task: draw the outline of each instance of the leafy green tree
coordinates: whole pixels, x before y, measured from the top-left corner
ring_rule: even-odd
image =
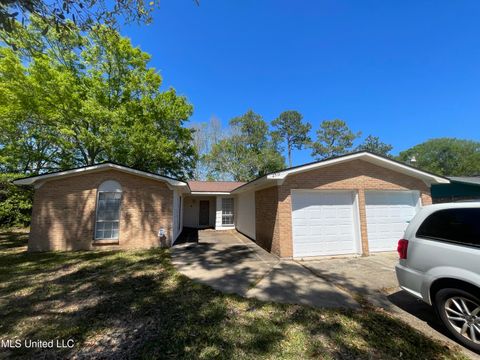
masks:
[[[33,196],[33,190],[29,187],[19,187],[12,184],[12,181],[24,175],[21,174],[0,174],[0,228],[21,227],[27,226],[30,221]]]
[[[67,37],[62,36],[53,29],[44,34],[42,20],[34,19],[29,27],[13,34],[2,34],[16,39],[18,51],[5,46],[0,50],[0,158],[4,171],[31,173],[39,173],[76,166],[90,165],[104,161],[115,161],[144,170],[182,177],[189,177],[197,156],[192,144],[192,131],[183,126],[192,112],[192,107],[184,97],[177,95],[174,89],[160,90],[162,79],[154,69],[148,67],[150,56],[132,45],[128,39],[122,37],[115,31],[104,26],[97,26],[86,35],[81,35],[78,29]],[[40,51],[31,51],[33,43]]]
[[[84,30],[89,29],[96,24],[103,23],[114,27],[118,22],[118,18],[122,19],[124,23],[150,23],[152,20],[152,11],[159,7],[159,1],[141,0],[124,0],[118,1],[96,0],[9,0],[0,3],[0,29],[10,32],[20,25],[18,21],[20,21],[31,16],[35,16],[43,19],[45,23],[45,28],[54,27],[58,30],[67,30],[71,29],[73,24]]]
[[[299,112],[292,110],[283,112],[271,123],[276,129],[272,134],[273,137],[285,142],[287,151],[288,163],[291,168],[292,164],[292,150],[296,149],[300,150],[311,141],[307,133],[311,130],[311,124],[302,122],[303,117]]]
[[[346,153],[352,149],[354,140],[360,136],[361,132],[353,133],[344,121],[339,119],[328,121],[328,120],[321,122],[320,129],[316,131],[317,136],[317,140],[312,143],[312,156],[319,160],[341,155]]]
[[[389,144],[382,142],[379,138],[379,137],[371,135],[368,135],[365,139],[363,143],[359,145],[356,149],[357,151],[361,151],[365,150],[370,152],[384,156],[391,156],[390,153],[393,148],[393,146]]]
[[[208,158],[211,168],[209,178],[216,179],[227,177],[239,181],[248,181],[264,174],[282,169],[285,165],[283,156],[279,152],[275,142],[272,139],[268,129],[268,125],[261,116],[250,110],[242,116],[234,118],[229,122],[232,127],[232,135],[222,140],[213,146]]]
[[[412,164],[411,159],[416,158],[414,165],[424,170],[446,176],[472,176],[480,174],[480,142],[468,140],[452,138],[436,138],[417,145],[400,153],[397,160]]]

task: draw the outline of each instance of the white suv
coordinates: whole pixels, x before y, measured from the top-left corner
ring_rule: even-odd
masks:
[[[451,334],[463,344],[476,351],[480,352],[480,202],[465,202],[432,205],[422,208],[411,221],[405,232],[404,239],[399,240],[398,249],[400,260],[396,267],[397,278],[402,289],[434,306],[436,312]]]

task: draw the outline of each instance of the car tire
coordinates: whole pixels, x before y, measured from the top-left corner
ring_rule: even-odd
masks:
[[[437,313],[442,322],[450,333],[462,344],[476,352],[480,352],[480,298],[479,294],[466,291],[454,288],[446,288],[438,291],[434,297],[434,306]]]

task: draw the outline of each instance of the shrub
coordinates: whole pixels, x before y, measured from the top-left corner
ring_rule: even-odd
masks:
[[[33,189],[30,187],[12,185],[12,181],[25,175],[19,174],[4,173],[0,175],[0,228],[21,227],[28,226],[30,222],[33,197]]]

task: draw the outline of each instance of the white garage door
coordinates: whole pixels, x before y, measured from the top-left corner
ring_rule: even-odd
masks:
[[[365,193],[366,199],[366,211],[369,248],[370,252],[385,251],[391,251],[395,250],[399,239],[401,239],[408,224],[418,210],[419,194],[417,191],[369,191]]]
[[[355,221],[354,210],[354,194],[351,192],[341,191],[336,192],[314,191],[292,191],[292,217],[293,253],[294,257],[299,257],[356,253]]]

